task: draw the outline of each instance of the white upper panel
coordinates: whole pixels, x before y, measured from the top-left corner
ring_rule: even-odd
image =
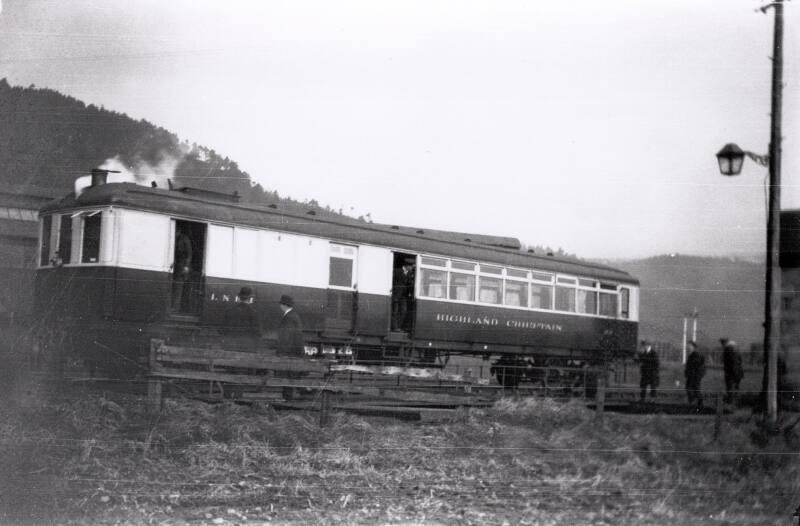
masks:
[[[261,231],[258,236],[259,266],[258,279],[261,281],[322,288],[327,286],[328,272],[328,241],[314,238],[289,234],[265,231]]]
[[[229,227],[216,225],[209,225],[208,230],[208,240],[206,254],[206,275],[211,276],[229,278],[233,276],[233,259],[234,231],[233,227]]]
[[[170,238],[170,217],[162,215],[137,211],[116,209],[114,214],[117,218],[118,238],[118,265],[126,267],[164,271],[168,269],[171,262],[168,258]],[[111,236],[105,235],[111,229],[107,227],[104,214],[103,231],[103,239],[101,251],[105,253],[103,249],[111,243]]]
[[[234,231],[233,256],[233,277],[237,279],[254,281],[259,279],[259,269],[260,265],[258,244],[259,232],[253,229],[237,228]]]
[[[391,250],[369,246],[360,246],[358,250],[357,281],[357,289],[362,293],[386,295],[390,294],[392,285],[393,257]]]

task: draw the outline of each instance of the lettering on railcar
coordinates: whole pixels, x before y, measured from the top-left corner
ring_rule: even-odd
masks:
[[[501,325],[501,320],[497,318],[484,316],[475,316],[456,314],[440,313],[436,313],[435,320],[440,322],[461,324],[465,325],[488,326],[497,326]],[[511,319],[502,321],[502,325],[511,328],[536,330],[540,330],[554,332],[563,332],[563,327],[561,324],[540,322],[528,320],[518,320]]]

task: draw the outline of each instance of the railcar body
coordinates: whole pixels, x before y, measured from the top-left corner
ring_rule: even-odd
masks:
[[[475,354],[506,364],[527,360],[563,359],[595,364],[608,357],[633,354],[637,342],[638,281],[626,273],[607,266],[524,252],[516,239],[460,234],[367,223],[308,207],[280,204],[265,206],[242,205],[232,196],[185,188],[176,190],[145,187],[131,183],[98,183],[40,209],[40,247],[35,306],[49,327],[59,327],[59,338],[68,341],[76,356],[102,374],[130,375],[145,372],[150,338],[213,340],[241,286],[253,289],[253,306],[266,330],[277,328],[281,313],[277,302],[282,294],[293,295],[306,332],[307,353],[346,354],[361,360],[419,360],[437,364],[445,354]],[[400,330],[392,330],[393,281],[404,261],[412,261],[415,275],[407,322]],[[190,239],[190,259],[180,263],[179,237]]]

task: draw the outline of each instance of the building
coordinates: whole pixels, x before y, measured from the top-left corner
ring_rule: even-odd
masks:
[[[26,185],[11,185],[0,189],[0,325],[5,325],[26,319],[32,314],[34,276],[37,265],[38,229],[37,212],[40,207],[51,200],[62,196],[65,192],[61,189],[33,187]]]

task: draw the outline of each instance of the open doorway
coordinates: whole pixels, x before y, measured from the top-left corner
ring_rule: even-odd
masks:
[[[409,333],[413,331],[415,315],[415,296],[414,298],[416,269],[416,255],[412,254],[395,252],[393,256],[393,266],[391,300],[391,331]]]
[[[199,315],[204,295],[204,268],[206,232],[207,224],[181,220],[174,220],[174,241],[170,304],[170,312],[177,314]]]

